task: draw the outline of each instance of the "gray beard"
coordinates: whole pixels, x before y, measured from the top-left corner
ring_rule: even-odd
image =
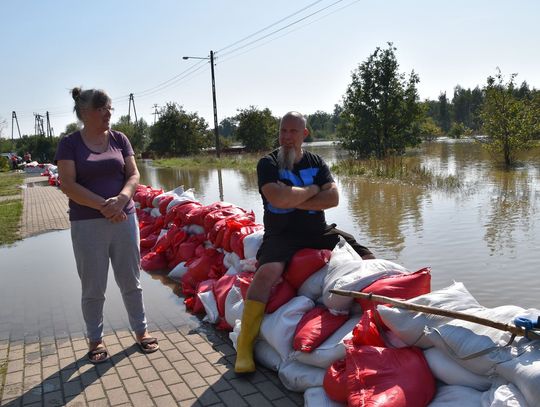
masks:
[[[280,147],[278,151],[278,156],[277,154],[279,169],[281,169],[292,170],[294,166],[296,155],[295,150],[291,148],[288,148]]]

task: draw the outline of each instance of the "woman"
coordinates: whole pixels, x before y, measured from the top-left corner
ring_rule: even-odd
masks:
[[[159,346],[156,339],[148,334],[140,280],[139,230],[132,198],[139,180],[139,174],[130,142],[125,135],[109,128],[112,109],[110,97],[103,90],[73,88],[72,95],[75,102],[74,111],[85,127],[61,139],[57,150],[56,158],[62,191],[69,197],[69,213],[73,248],[82,288],[82,311],[86,326],[89,343],[88,359],[93,363],[102,363],[110,357],[103,341],[103,309],[109,264],[110,260],[129,317],[130,325],[136,336],[136,340],[142,352],[149,353],[158,350]]]

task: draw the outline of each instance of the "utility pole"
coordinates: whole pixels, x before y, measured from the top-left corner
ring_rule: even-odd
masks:
[[[216,96],[215,83],[214,60],[214,53],[211,49],[210,53],[210,57],[201,57],[183,56],[183,60],[192,59],[196,59],[209,60],[211,65],[212,94],[213,102],[214,129],[215,136],[216,156],[220,159],[220,152],[221,148],[220,147],[219,132],[217,114],[217,107]]]
[[[16,122],[19,138],[21,138],[21,134],[18,121],[17,116],[15,111],[12,111],[12,117],[11,134],[11,138],[13,143],[13,139],[14,121]]]
[[[47,110],[46,114],[47,130],[47,137],[52,138],[52,129],[50,125],[50,120],[49,113]]]
[[[211,49],[210,54],[211,71],[212,83],[213,107],[214,121],[214,130],[215,134],[216,152],[217,158],[220,158],[220,145],[219,134],[217,114],[217,108],[216,95],[215,84],[214,61],[214,54]]]
[[[131,115],[131,106],[133,103],[133,107],[135,118],[136,125],[138,122],[137,115],[135,106],[134,97],[133,93],[130,93],[129,98],[128,117],[128,123],[130,123]]]
[[[157,111],[158,105],[156,104],[153,105],[154,111],[152,114],[154,115],[154,126],[156,123],[156,117],[160,115],[159,114],[158,109]]]

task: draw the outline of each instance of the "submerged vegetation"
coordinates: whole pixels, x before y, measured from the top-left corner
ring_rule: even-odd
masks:
[[[458,177],[452,175],[444,176],[435,174],[421,165],[410,157],[392,157],[394,156],[383,159],[370,158],[359,160],[352,159],[344,160],[332,166],[332,170],[335,174],[347,176],[359,176],[371,179],[386,179],[419,186],[447,189],[454,189],[462,187]]]

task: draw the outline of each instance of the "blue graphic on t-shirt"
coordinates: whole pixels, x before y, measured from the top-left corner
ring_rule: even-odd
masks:
[[[298,186],[298,187],[311,185],[314,183],[314,179],[318,172],[320,168],[307,168],[299,171],[299,175],[298,175],[291,171],[286,169],[280,169],[279,172],[280,181],[289,181],[292,186]],[[294,208],[286,209],[277,208],[268,203],[266,208],[271,212],[277,214],[282,214],[289,213],[295,210]],[[316,211],[310,211],[310,213],[314,213]]]

